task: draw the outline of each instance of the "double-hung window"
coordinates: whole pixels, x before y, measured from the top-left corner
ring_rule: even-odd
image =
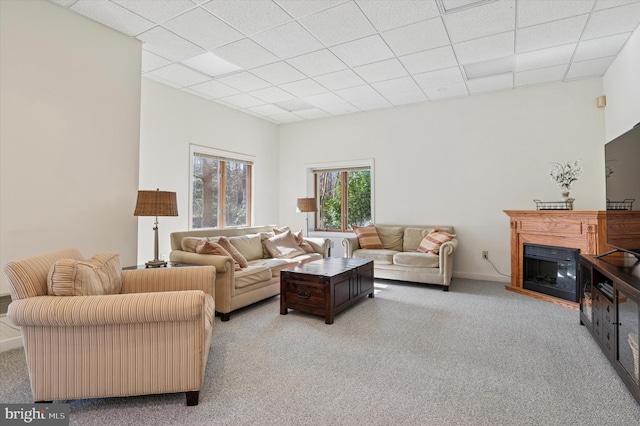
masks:
[[[249,156],[211,149],[204,147],[191,146],[191,169],[192,175],[190,216],[192,229],[217,227],[222,228],[226,227],[247,226],[251,224],[251,203],[252,173],[253,162]]]
[[[315,166],[311,168],[314,180],[315,196],[318,207],[315,229],[319,231],[350,231],[352,225],[363,226],[373,220],[372,213],[373,199],[372,182],[373,166],[371,161],[364,164]]]

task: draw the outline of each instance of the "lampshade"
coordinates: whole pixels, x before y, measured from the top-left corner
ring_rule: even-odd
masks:
[[[138,191],[137,201],[134,213],[134,216],[178,216],[176,196],[176,192],[160,191],[159,189],[155,191],[149,190],[142,190]]]
[[[305,213],[310,212],[316,212],[317,210],[316,202],[315,198],[300,198],[298,199],[297,200],[297,211]]]

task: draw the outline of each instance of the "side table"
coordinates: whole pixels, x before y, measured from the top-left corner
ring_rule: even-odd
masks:
[[[191,264],[187,263],[167,262],[167,265],[165,266],[160,267],[156,268],[152,267],[148,267],[145,265],[140,265],[128,266],[121,268],[124,270],[135,270],[154,269],[158,269],[176,267],[186,267],[201,266],[203,265]]]

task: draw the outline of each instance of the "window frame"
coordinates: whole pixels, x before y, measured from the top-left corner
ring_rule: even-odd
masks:
[[[307,193],[311,193],[318,203],[317,182],[315,173],[319,172],[336,171],[345,171],[361,169],[369,169],[370,175],[371,192],[370,196],[371,208],[371,221],[375,223],[375,174],[374,159],[370,159],[352,160],[336,162],[320,163],[306,164],[307,174]],[[312,228],[314,232],[342,233],[347,232],[351,232],[351,229],[345,228],[346,219],[343,213],[341,225],[343,229],[339,230],[321,229],[317,228],[318,220],[318,216],[319,212],[315,212],[312,218]],[[346,205],[346,198],[347,194],[343,190],[342,194],[343,200],[342,199],[343,212]]]
[[[251,226],[253,217],[253,196],[255,157],[250,155],[203,146],[190,144],[189,155],[189,204],[188,230],[205,229],[206,228],[193,228],[193,220],[194,162],[194,156],[199,155],[214,158],[222,162],[240,162],[249,165],[247,172],[249,181],[247,185],[247,222],[245,226]],[[226,173],[222,174],[218,196],[218,200],[225,200],[226,186]],[[226,228],[224,211],[220,211],[220,206],[218,206],[218,225],[214,228]]]

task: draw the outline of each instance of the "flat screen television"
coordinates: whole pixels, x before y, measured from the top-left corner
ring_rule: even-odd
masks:
[[[640,122],[634,128],[612,140],[605,145],[605,166],[607,206],[606,211],[606,222],[607,244],[619,251],[630,253],[640,260]]]

